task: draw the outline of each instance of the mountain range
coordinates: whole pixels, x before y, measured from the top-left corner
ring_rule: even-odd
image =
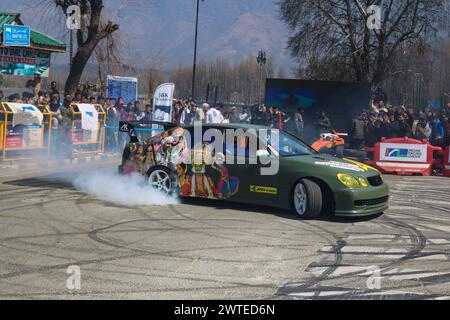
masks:
[[[285,47],[288,35],[287,27],[280,21],[276,0],[207,0],[200,2],[198,45],[198,59],[212,59],[216,57],[226,57],[235,63],[244,57],[255,56],[262,49],[275,58],[276,65],[283,68],[289,73],[293,63]],[[104,17],[114,15],[114,21],[120,25],[119,39],[123,42],[125,56],[136,61],[158,60],[164,64],[164,68],[169,69],[180,64],[191,64],[193,59],[194,34],[195,26],[196,0],[104,0],[105,6]],[[44,5],[36,6],[36,3],[45,3],[45,1],[19,0],[14,2],[4,1],[0,2],[0,11],[21,12],[24,23],[68,43],[67,30],[63,29],[64,17],[61,11],[55,8],[51,0]],[[68,61],[60,55],[53,62]]]

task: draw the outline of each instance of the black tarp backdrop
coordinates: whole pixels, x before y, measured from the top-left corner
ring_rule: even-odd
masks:
[[[331,120],[333,128],[337,131],[346,132],[350,129],[351,121],[355,114],[369,109],[371,97],[371,87],[369,83],[342,82],[335,81],[302,80],[292,79],[267,79],[266,84],[266,90],[265,103],[267,107],[277,106],[283,111],[293,116],[299,107],[305,108],[305,141],[314,140],[317,136],[316,128],[313,124],[317,121],[319,112],[323,109]]]

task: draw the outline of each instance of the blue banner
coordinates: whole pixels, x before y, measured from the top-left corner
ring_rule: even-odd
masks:
[[[30,47],[30,27],[21,25],[11,25],[5,24],[3,30],[3,42],[4,46],[23,46]]]
[[[112,98],[113,100],[117,101],[118,98],[123,98],[125,104],[130,103],[134,103],[138,98],[137,92],[138,88],[138,82],[137,78],[124,77],[112,76],[108,75],[107,79],[108,97]]]

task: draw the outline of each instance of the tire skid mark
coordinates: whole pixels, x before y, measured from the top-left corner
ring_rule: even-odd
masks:
[[[351,299],[366,299],[403,298],[408,299],[417,298],[421,299],[425,298],[436,299],[443,295],[434,294],[432,289],[427,287],[427,285],[443,282],[450,281],[450,270],[444,275],[433,275],[421,277],[421,273],[398,271],[397,267],[408,264],[416,259],[438,254],[449,255],[448,245],[444,252],[441,245],[435,250],[424,252],[428,245],[437,246],[428,240],[424,233],[416,229],[426,223],[441,224],[414,211],[402,214],[406,217],[396,218],[386,215],[370,223],[382,228],[386,232],[352,232],[346,234],[370,234],[391,236],[394,232],[394,238],[385,243],[375,243],[380,239],[352,239],[358,243],[371,240],[371,244],[357,244],[357,246],[380,248],[388,247],[395,248],[404,243],[405,237],[408,239],[406,252],[395,259],[389,259],[380,265],[382,274],[386,272],[391,275],[412,276],[411,280],[402,281],[399,285],[377,292],[368,289],[360,290],[353,288],[354,277],[362,277],[362,271],[348,272],[334,278],[340,285],[325,286],[324,281],[329,280],[326,276],[331,274],[332,266],[338,267],[335,256],[326,263],[313,263],[312,267],[321,267],[326,269],[306,283],[287,283],[278,293],[292,298]],[[434,217],[450,212],[450,209],[445,206],[421,202],[414,194],[419,192],[411,187],[407,192],[393,188],[392,203],[411,205],[420,209],[430,210]],[[335,243],[327,253],[334,254],[339,251],[344,258],[340,265],[354,267],[361,265],[358,261],[358,256],[373,256],[378,254],[370,252],[349,251],[342,252],[343,247],[339,247]],[[431,197],[425,196],[431,199],[442,200],[448,198],[448,192],[442,191]],[[431,239],[449,238],[448,234],[442,230],[432,229],[439,235],[433,235]],[[392,292],[410,289],[414,291],[420,290],[421,293],[404,293],[390,294]],[[412,281],[417,273],[417,279],[415,283],[407,284]],[[347,256],[352,259],[346,264]],[[432,274],[436,272],[429,269],[428,273]],[[445,234],[446,236],[440,237],[439,234]],[[364,228],[370,230],[370,225]],[[384,296],[384,290],[388,295]],[[424,275],[428,275],[426,270]],[[387,252],[383,254],[391,254]]]

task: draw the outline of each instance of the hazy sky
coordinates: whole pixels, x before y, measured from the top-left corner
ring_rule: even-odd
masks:
[[[279,19],[275,0],[208,0],[201,4],[199,42],[199,58],[209,58],[221,55],[226,56],[235,61],[245,56],[256,54],[259,49],[264,49],[274,56],[279,63],[288,69],[291,61],[284,47],[286,42],[287,32],[283,24]],[[118,13],[114,21],[120,25],[120,39],[124,42],[125,54],[131,61],[160,58],[165,59],[165,68],[169,69],[181,63],[191,63],[192,57],[196,0],[129,0],[128,4]],[[46,33],[68,44],[68,32],[64,27],[65,21],[62,12],[56,8],[51,0],[0,0],[0,11],[21,12],[23,22],[35,29]],[[110,17],[112,13],[120,7],[124,0],[105,0],[105,10],[104,17]],[[69,59],[65,55],[59,54],[53,59],[53,63],[64,63]]]

